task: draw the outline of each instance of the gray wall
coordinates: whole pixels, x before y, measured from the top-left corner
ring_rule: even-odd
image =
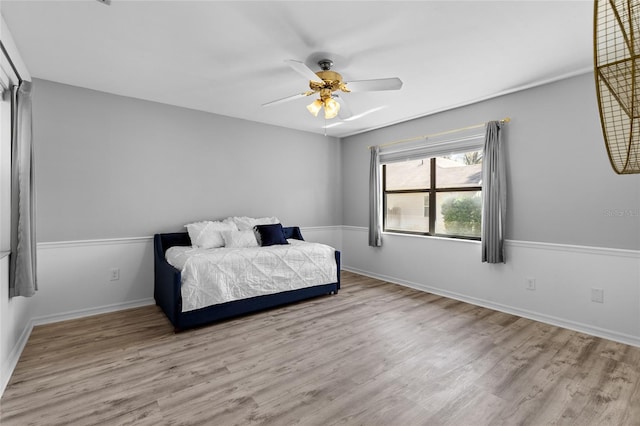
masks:
[[[184,224],[194,220],[223,218],[230,215],[277,216],[284,224],[306,226],[341,225],[340,143],[337,139],[156,103],[118,96],[37,79],[34,83],[34,137],[37,177],[37,239],[41,242],[148,236],[158,232],[179,231]]]
[[[510,116],[513,120],[505,128],[510,183],[507,234],[508,239],[640,250],[640,175],[617,176],[609,165],[601,133],[592,74],[580,76],[344,139],[342,143],[331,138],[78,88],[35,79],[34,114],[38,196],[38,238],[39,242],[141,236],[180,229],[184,223],[205,218],[221,218],[231,215],[276,215],[286,224],[309,226],[335,225],[368,226],[368,146]]]
[[[378,130],[346,138],[342,142],[343,180],[343,225],[368,226],[368,145],[374,145],[425,134],[429,134],[510,116],[512,120],[505,128],[506,152],[509,171],[509,190],[507,239],[517,240],[640,250],[640,175],[617,176],[610,167],[600,127],[593,76],[589,73],[568,79]]]

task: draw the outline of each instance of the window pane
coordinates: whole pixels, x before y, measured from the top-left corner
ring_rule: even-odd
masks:
[[[429,197],[428,193],[412,193],[410,194],[386,194],[386,217],[385,230],[392,230],[420,232],[429,232],[429,219],[428,215],[429,209]]]
[[[430,186],[430,162],[429,159],[417,160],[386,164],[386,190],[399,190],[422,189],[428,189]]]
[[[463,192],[442,192],[436,194],[436,217],[435,230],[437,234],[446,234],[460,236],[481,237],[481,191],[465,191]]]
[[[482,150],[456,154],[436,158],[436,184],[437,188],[470,187],[481,185],[482,169]]]

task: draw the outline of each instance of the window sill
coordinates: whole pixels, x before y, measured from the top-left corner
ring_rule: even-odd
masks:
[[[468,243],[481,244],[481,240],[476,240],[461,238],[457,238],[434,236],[428,235],[412,234],[404,233],[389,231],[382,231],[382,235],[389,235],[405,237],[414,238],[421,238],[433,240],[439,240]]]

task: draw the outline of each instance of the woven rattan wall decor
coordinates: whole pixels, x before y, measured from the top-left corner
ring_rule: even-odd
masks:
[[[595,0],[594,17],[594,69],[602,130],[610,162],[616,173],[621,174],[640,173],[640,93],[640,19],[640,0]]]

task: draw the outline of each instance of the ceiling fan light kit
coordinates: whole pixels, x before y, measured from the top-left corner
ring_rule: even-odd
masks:
[[[325,113],[325,119],[330,119],[335,118],[338,114],[340,110],[340,104],[332,98],[329,98],[324,101]]]
[[[307,106],[308,111],[309,111],[312,115],[317,116],[319,112],[322,108],[324,105],[322,101],[318,99],[317,99]]]
[[[640,0],[596,0],[594,11],[594,70],[602,131],[611,165],[617,174],[640,174],[640,21]]]
[[[315,73],[319,80],[310,80],[309,85],[312,93],[319,93],[320,97],[306,107],[312,115],[317,116],[320,110],[324,107],[325,113],[325,119],[331,119],[336,117],[340,110],[340,104],[333,99],[333,92],[339,90],[345,92],[349,92],[340,74],[330,69],[333,64],[332,60],[324,59],[318,62],[321,70]]]
[[[324,107],[325,113],[325,119],[330,119],[334,118],[338,115],[340,108],[340,104],[332,98],[332,94],[331,90],[327,89],[321,89],[320,92],[320,97],[307,106],[307,108],[312,115],[317,116],[320,110]]]
[[[352,91],[348,86],[349,83],[344,82],[340,73],[330,70],[333,65],[333,61],[329,59],[323,59],[318,61],[318,65],[322,70],[314,72],[302,62],[295,60],[289,60],[285,61],[290,67],[300,74],[309,79],[309,91],[263,104],[263,106],[269,106],[277,104],[304,96],[310,96],[318,93],[320,97],[307,106],[307,109],[312,115],[317,116],[320,110],[324,108],[324,119],[332,119],[339,115],[344,119],[351,117],[350,108],[345,104],[341,115],[341,103],[336,100],[338,95],[333,92],[340,91],[348,94]],[[399,90],[402,86],[402,82],[398,77],[391,78],[359,81],[352,81],[360,92],[361,91]],[[344,104],[345,102],[344,98],[340,97],[341,102]]]

